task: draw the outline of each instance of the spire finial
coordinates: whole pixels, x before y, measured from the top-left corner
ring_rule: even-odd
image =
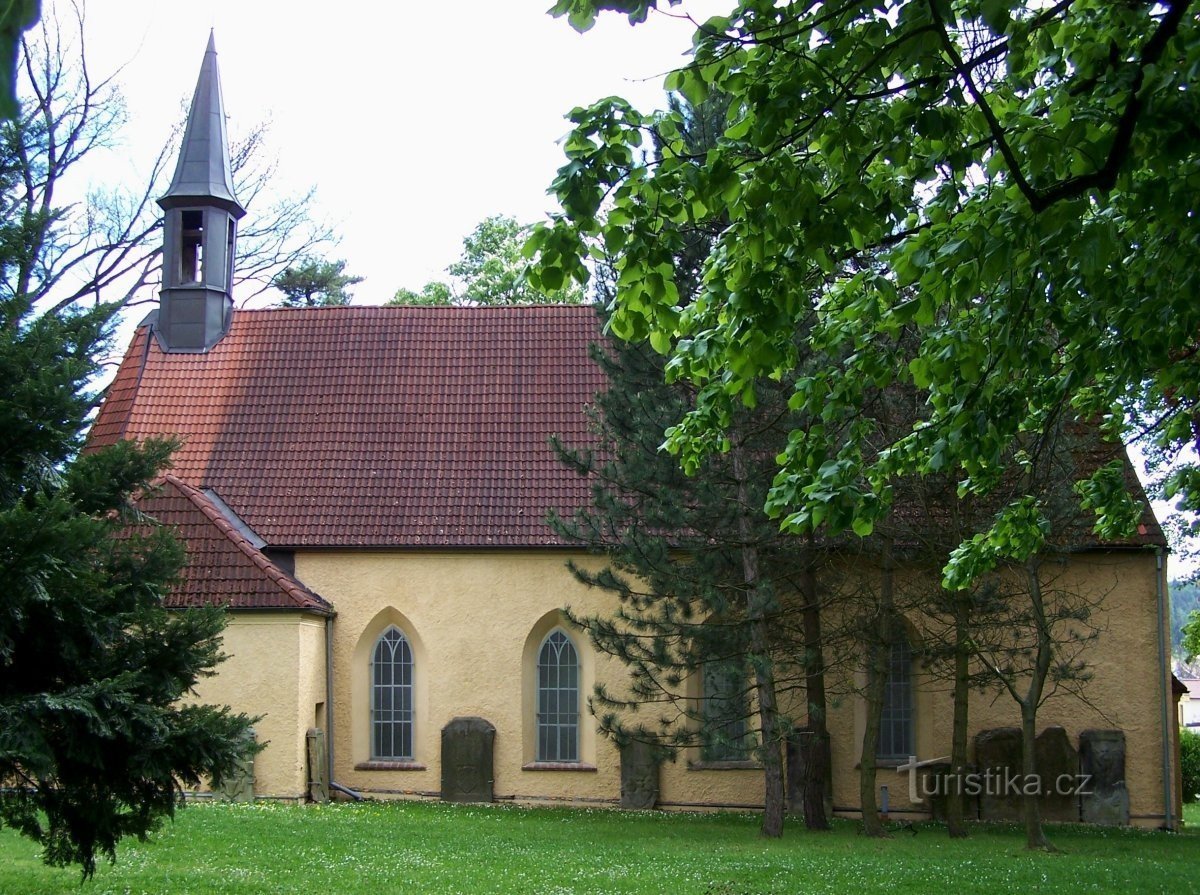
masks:
[[[235,196],[229,156],[225,114],[215,47],[215,33],[211,29],[190,109],[177,165],[170,187],[158,203],[164,208],[193,203],[198,199],[212,200],[239,219],[245,212]]]

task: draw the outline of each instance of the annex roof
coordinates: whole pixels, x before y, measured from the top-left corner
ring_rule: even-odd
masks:
[[[89,438],[93,445],[173,433],[183,441],[171,472],[192,487],[210,489],[268,544],[281,547],[536,547],[562,544],[545,524],[547,509],[569,511],[589,500],[588,482],[558,462],[548,442],[553,434],[576,446],[590,442],[585,407],[603,385],[603,371],[589,358],[588,345],[601,337],[598,313],[588,305],[478,308],[354,307],[235,311],[229,333],[206,354],[163,353],[148,324],[141,326],[117,373]]]
[[[164,602],[171,608],[214,605],[238,609],[294,610],[329,615],[333,609],[327,602],[278,568],[251,543],[204,493],[169,474],[153,491],[139,498],[138,508],[160,523],[173,527],[186,546],[187,558],[180,584],[174,587]]]

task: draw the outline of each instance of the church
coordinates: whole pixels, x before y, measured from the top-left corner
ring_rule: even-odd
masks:
[[[174,176],[160,203],[165,214],[161,304],[138,328],[89,434],[92,446],[163,435],[181,440],[171,469],[141,509],[177,530],[189,553],[183,579],[167,599],[173,607],[212,604],[228,607],[223,663],[197,697],[260,717],[251,785],[256,798],[306,800],[327,786],[366,797],[444,798],[671,808],[754,809],[763,805],[763,777],[751,754],[720,762],[683,750],[676,760],[625,771],[643,776],[637,796],[622,790],[622,769],[635,761],[597,731],[587,701],[596,684],[618,686],[627,672],[567,622],[563,606],[603,611],[610,597],[583,587],[566,566],[600,561],[556,537],[544,520],[549,510],[567,513],[589,501],[589,483],[556,460],[548,438],[584,445],[590,437],[586,409],[605,382],[587,347],[601,336],[592,307],[359,307],[235,310],[232,293],[241,207],[231,179],[216,51],[209,40]],[[1103,806],[1082,796],[1060,818],[1174,828],[1179,822],[1175,713],[1166,654],[1165,540],[1148,507],[1139,535],[1127,543],[1082,546],[1071,559],[1071,575],[1110,588],[1088,702],[1049,702],[1040,721],[1083,770],[1102,768]],[[932,760],[949,754],[952,708],[949,691],[911,659],[896,682],[905,703],[894,751]],[[864,709],[851,698],[830,709],[834,813],[858,813],[858,753]],[[985,767],[987,736],[1020,724],[1013,703],[983,695],[971,702],[976,766]],[[912,800],[898,760],[879,771],[896,818],[929,817],[928,801]],[[1005,806],[977,801],[968,811],[985,819],[1003,817]]]

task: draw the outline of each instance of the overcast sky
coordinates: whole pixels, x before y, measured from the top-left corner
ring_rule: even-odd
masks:
[[[266,119],[271,121],[270,148],[279,156],[279,186],[297,191],[316,184],[319,206],[343,239],[332,256],[347,259],[349,271],[367,278],[355,291],[356,302],[382,303],[401,285],[417,289],[458,257],[462,239],[483,217],[504,212],[525,221],[539,220],[554,204],[545,193],[563,156],[557,142],[569,128],[563,116],[574,106],[619,93],[644,109],[662,105],[662,74],[684,61],[693,26],[662,14],[633,29],[622,16],[608,14],[586,35],[544,13],[553,0],[460,0],[439,3],[282,0],[102,0],[94,0],[88,7],[88,54],[95,74],[123,67],[119,77],[131,117],[120,148],[94,176],[138,183],[191,95],[209,33],[214,29],[230,131],[235,135]],[[721,9],[721,2],[705,0],[682,7],[703,18]]]

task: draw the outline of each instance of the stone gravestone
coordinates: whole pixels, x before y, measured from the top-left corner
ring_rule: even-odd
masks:
[[[313,802],[324,803],[329,801],[329,776],[327,771],[328,755],[325,744],[325,733],[322,729],[314,727],[308,730],[306,736],[308,777],[308,799]]]
[[[920,770],[921,780],[918,795],[923,795],[931,812],[932,820],[939,822],[947,822],[947,804],[951,796],[961,793],[963,802],[963,820],[968,821],[978,820],[979,816],[978,796],[967,794],[966,778],[975,774],[974,766],[966,765],[963,776],[959,777],[953,774],[951,761],[925,762]]]
[[[460,717],[452,720],[443,728],[441,736],[441,799],[453,802],[489,802],[493,800],[493,755],[495,728],[490,722],[478,717]]]
[[[982,821],[1015,821],[1021,818],[1021,802],[1020,791],[1011,791],[1006,784],[1013,779],[1022,780],[1023,754],[1020,729],[1011,727],[983,730],[975,736],[975,764],[982,777],[982,790],[979,794],[979,816]]]
[[[1079,756],[1065,730],[1059,726],[1052,726],[1044,729],[1036,738],[1035,755],[1038,774],[1041,780],[1042,794],[1039,804],[1040,813],[1043,820],[1065,822],[1078,822],[1080,818],[1079,798],[1075,790],[1079,772]]]
[[[824,810],[827,821],[832,818],[832,796],[829,737],[828,732],[820,740],[815,732],[806,727],[795,727],[786,744],[787,811],[804,817],[804,797],[803,786],[810,764],[815,765],[815,772],[824,777]]]
[[[1085,730],[1080,735],[1080,766],[1083,789],[1081,797],[1082,818],[1084,822],[1103,825],[1127,825],[1129,821],[1129,796],[1125,782],[1125,735],[1121,730]]]
[[[254,773],[255,753],[254,749],[247,749],[233,773],[222,780],[221,785],[214,790],[214,795],[218,798],[226,801],[239,802],[254,802]],[[248,740],[253,743],[257,735],[252,727],[248,732]]]
[[[656,805],[659,794],[659,770],[661,762],[660,752],[653,744],[636,740],[630,740],[620,745],[621,791],[620,807],[630,809],[651,809]]]

